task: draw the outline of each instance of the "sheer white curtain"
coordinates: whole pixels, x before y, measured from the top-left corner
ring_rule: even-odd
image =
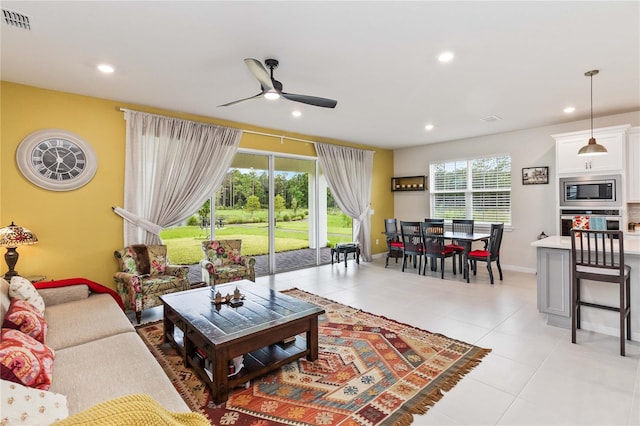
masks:
[[[124,245],[143,243],[148,244],[159,244],[160,240],[158,233],[163,229],[180,223],[200,208],[221,183],[237,151],[242,134],[242,130],[128,110],[124,114],[127,123],[124,209],[114,208],[115,212],[124,218]]]
[[[371,248],[370,239],[371,225],[370,221],[371,185],[374,152],[370,151],[327,144],[316,143],[317,154],[329,187],[340,209],[353,219],[353,233],[354,241],[359,242],[362,256],[365,261],[371,261]]]

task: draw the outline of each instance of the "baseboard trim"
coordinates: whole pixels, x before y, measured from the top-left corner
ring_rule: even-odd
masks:
[[[518,272],[533,274],[535,275],[536,273],[536,268],[531,268],[518,266],[510,265],[501,265],[501,266],[503,270],[508,270]]]

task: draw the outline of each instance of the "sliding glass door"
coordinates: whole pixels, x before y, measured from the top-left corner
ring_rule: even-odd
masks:
[[[274,238],[275,255],[274,271],[276,272],[313,266],[319,264],[319,247],[326,246],[326,225],[322,230],[318,225],[327,221],[319,220],[326,216],[326,209],[318,205],[317,188],[317,161],[308,159],[287,157],[274,157],[273,172],[273,196]],[[324,244],[317,244],[324,229]]]
[[[312,158],[248,152],[238,152],[221,188],[216,194],[212,221],[215,225],[213,231],[217,238],[239,238],[243,240],[243,254],[254,256],[256,260],[256,275],[264,275],[321,264],[319,249],[327,245],[326,197],[320,197],[317,161]]]

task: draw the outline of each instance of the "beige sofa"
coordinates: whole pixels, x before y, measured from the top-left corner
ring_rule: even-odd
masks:
[[[191,412],[155,359],[137,334],[131,323],[120,307],[109,294],[92,293],[86,284],[38,290],[45,303],[44,316],[48,326],[45,344],[55,351],[52,383],[49,391],[66,395],[70,416],[101,402],[129,394],[148,394],[167,410],[178,412]],[[0,320],[3,320],[10,303],[9,284],[0,277]]]

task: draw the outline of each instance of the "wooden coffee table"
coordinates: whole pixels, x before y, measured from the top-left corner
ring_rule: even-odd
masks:
[[[232,294],[237,287],[244,296],[241,306],[234,307],[228,304],[217,305],[211,302],[211,288],[207,287],[164,295],[160,297],[164,305],[164,339],[179,348],[185,361],[212,390],[214,403],[220,404],[225,402],[231,389],[304,356],[311,361],[318,359],[318,316],[324,313],[323,309],[317,306],[260,286],[248,280],[243,280],[214,287],[223,295]],[[244,367],[233,375],[229,374],[229,362],[242,354]],[[211,363],[211,372],[205,370],[205,361]],[[291,343],[282,342],[295,336]]]

